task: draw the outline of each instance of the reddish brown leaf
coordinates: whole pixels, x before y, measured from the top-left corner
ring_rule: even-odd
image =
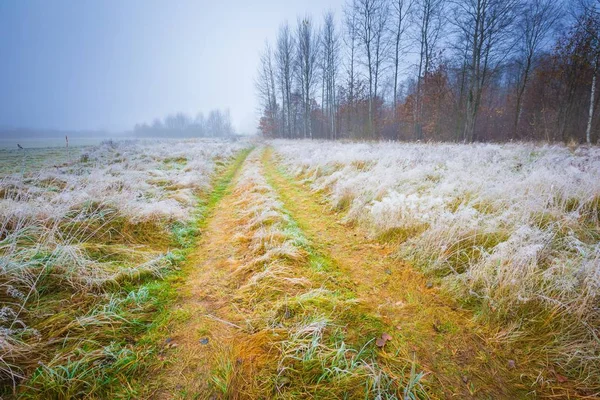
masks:
[[[384,332],[385,333],[382,333],[381,337],[377,338],[376,343],[377,346],[381,348],[385,345],[387,341],[391,340],[392,338],[389,334]]]
[[[556,372],[556,376],[557,382],[562,383],[564,383],[568,381],[568,378],[564,376],[557,373]]]

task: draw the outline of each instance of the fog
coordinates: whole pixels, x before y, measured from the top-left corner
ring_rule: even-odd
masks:
[[[240,133],[255,133],[257,124],[257,101],[254,83],[260,53],[266,38],[273,40],[280,23],[285,20],[295,22],[297,16],[308,12],[319,18],[327,8],[339,13],[342,0],[254,1],[224,1],[214,2],[182,0],[176,2],[136,0],[123,2],[115,0],[95,1],[7,1],[0,2],[0,51],[3,61],[0,65],[0,126],[6,139],[8,129],[21,128],[53,130],[117,132],[131,130],[136,123],[148,122],[179,112],[193,116],[200,112],[208,113],[212,109],[230,110],[234,130]]]

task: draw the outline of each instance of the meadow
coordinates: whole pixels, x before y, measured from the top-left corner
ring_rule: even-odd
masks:
[[[152,324],[169,292],[163,280],[173,272],[198,233],[195,225],[202,215],[199,199],[209,191],[213,177],[247,144],[212,141],[144,141],[105,142],[98,146],[66,149],[55,148],[2,151],[2,173],[0,180],[0,294],[2,305],[0,316],[0,377],[4,383],[4,394],[13,392],[20,383],[22,396],[36,398],[79,397],[103,391],[136,369],[136,359],[148,356],[146,347],[132,345]]]
[[[3,151],[0,181],[0,377],[3,383],[2,395],[11,398],[347,398],[406,399],[481,398],[592,398],[600,393],[600,309],[600,150],[594,147],[529,144],[473,144],[283,141],[160,140],[156,141],[108,141],[97,146],[29,151]]]
[[[476,311],[478,319],[493,320],[503,327],[503,340],[534,347],[540,370],[559,367],[564,373],[575,377],[583,385],[599,388],[600,380],[600,310],[597,305],[600,298],[600,149],[593,147],[570,148],[558,145],[512,144],[341,144],[276,141],[274,146],[289,173],[305,182],[326,198],[330,207],[341,212],[343,223],[361,225],[373,238],[394,243],[399,256],[429,276],[445,290]]]

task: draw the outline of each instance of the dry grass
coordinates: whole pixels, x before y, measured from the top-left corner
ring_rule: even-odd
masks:
[[[248,398],[276,397],[285,398],[312,397],[337,398],[362,396],[381,398],[400,398],[406,381],[410,377],[405,376],[405,363],[396,364],[394,368],[382,370],[378,363],[374,343],[359,334],[357,330],[365,334],[371,329],[371,335],[382,327],[376,322],[367,330],[357,322],[365,316],[365,311],[358,308],[353,294],[330,279],[331,275],[340,273],[326,270],[316,261],[327,262],[313,250],[301,231],[284,209],[275,192],[266,180],[258,154],[250,157],[237,186],[238,203],[241,231],[238,236],[242,244],[252,256],[236,270],[235,281],[238,286],[233,299],[238,308],[253,311],[245,317],[250,320],[255,333],[244,341],[251,343],[258,333],[259,341],[269,340],[256,347],[265,348],[268,343],[270,361],[263,366],[255,377],[234,387],[237,392]],[[424,394],[417,385],[410,392]]]
[[[426,394],[420,384],[421,374],[410,375],[411,361],[395,359],[379,366],[379,352],[372,339],[382,333],[382,323],[358,304],[352,292],[347,289],[347,279],[315,251],[298,226],[283,207],[278,195],[265,177],[260,150],[249,155],[230,196],[223,202],[209,227],[210,239],[201,244],[199,251],[205,260],[197,265],[182,307],[194,314],[203,313],[211,316],[203,321],[191,320],[176,328],[172,335],[180,345],[173,355],[173,365],[160,380],[167,386],[172,384],[170,377],[180,371],[186,384],[181,389],[173,388],[164,397],[189,395],[193,390],[204,398],[215,396],[222,398],[353,398],[357,396],[368,398],[401,398],[405,389],[412,398],[425,398]],[[209,345],[203,347],[194,331],[210,337]],[[210,251],[221,246],[224,254],[209,256]],[[211,366],[206,372],[196,366],[203,362]],[[211,236],[212,229],[227,230],[229,237],[222,232]],[[235,241],[219,244],[228,237]],[[200,354],[186,359],[185,354]],[[233,236],[229,229],[236,230]]]
[[[307,181],[315,191],[325,194],[331,209],[344,211],[343,222],[350,224],[358,224],[373,237],[379,237],[383,242],[398,243],[398,254],[438,280],[445,289],[476,310],[482,318],[511,328],[511,338],[519,338],[521,348],[530,348],[540,368],[540,374],[554,376],[554,371],[565,376],[585,395],[600,390],[598,297],[600,292],[600,226],[598,222],[598,201],[600,190],[600,153],[597,148],[581,147],[572,151],[564,147],[527,144],[488,145],[414,144],[329,144],[280,141],[273,143],[287,171],[294,176]]]
[[[195,207],[199,195],[210,190],[211,175],[245,145],[219,142],[109,142],[88,150],[86,157],[51,168],[26,164],[27,168],[15,173],[0,176],[0,337],[0,378],[6,387],[1,395],[18,390],[22,396],[67,398],[80,397],[82,393],[99,395],[113,385],[130,379],[140,367],[139,361],[147,350],[133,348],[131,341],[152,323],[152,317],[161,306],[166,291],[160,282],[176,268],[184,249],[192,244],[196,223],[202,210]],[[176,192],[179,202],[169,198]]]

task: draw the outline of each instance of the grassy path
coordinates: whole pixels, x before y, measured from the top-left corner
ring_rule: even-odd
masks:
[[[164,354],[165,366],[150,380],[148,397],[161,399],[182,398],[469,398],[525,398],[527,388],[519,379],[523,366],[511,360],[517,357],[493,342],[494,333],[473,323],[470,315],[427,284],[421,275],[392,257],[392,248],[369,240],[357,229],[338,224],[336,215],[326,211],[312,192],[288,178],[278,169],[271,151],[258,149],[252,152],[215,198],[196,251],[188,259],[182,293],[172,313],[178,316],[165,339]]]
[[[215,352],[222,350],[221,345],[216,339],[229,341],[235,333],[234,325],[218,320],[215,314],[227,313],[227,301],[230,296],[226,287],[220,284],[226,280],[225,275],[229,269],[227,264],[233,262],[235,251],[231,238],[236,229],[233,212],[234,206],[232,192],[234,182],[238,178],[245,161],[244,156],[231,169],[226,179],[222,180],[209,201],[207,208],[211,210],[202,227],[202,235],[195,251],[189,255],[184,272],[187,278],[180,291],[179,301],[172,313],[179,315],[176,325],[170,328],[169,336],[165,338],[165,359],[169,367],[158,372],[158,379],[149,384],[150,397],[167,399],[176,398],[197,398],[199,393],[208,393]]]

